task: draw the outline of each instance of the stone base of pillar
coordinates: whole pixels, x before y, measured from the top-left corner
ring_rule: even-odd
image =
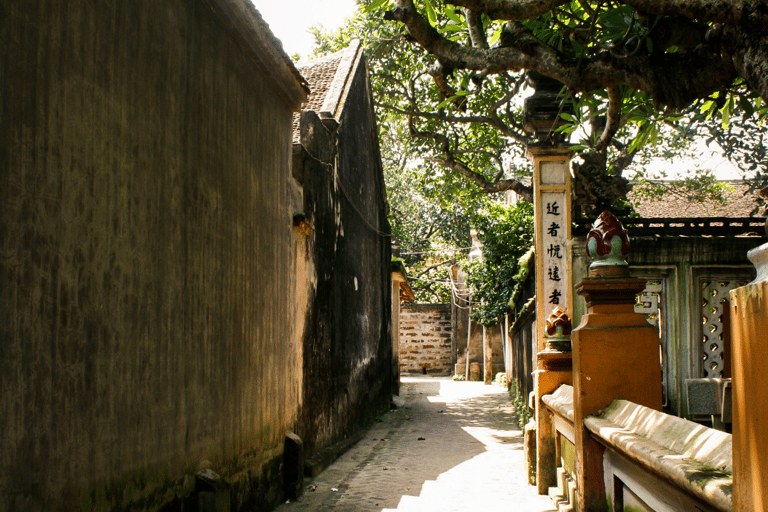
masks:
[[[538,354],[540,369],[534,373],[536,396],[535,414],[536,428],[536,482],[538,494],[547,494],[550,487],[556,486],[557,471],[555,431],[552,414],[543,404],[541,397],[553,392],[563,384],[572,385],[571,354],[559,352],[543,351]]]
[[[582,317],[581,324],[572,332],[576,466],[576,476],[579,510],[601,510],[606,504],[603,477],[603,447],[593,439],[583,426],[585,417],[597,414],[614,400],[620,398],[657,410],[662,409],[662,375],[659,354],[660,341],[657,330],[646,321],[645,316],[634,312],[635,296],[645,288],[645,281],[625,278],[587,278],[577,286],[577,292],[585,297],[589,312]]]

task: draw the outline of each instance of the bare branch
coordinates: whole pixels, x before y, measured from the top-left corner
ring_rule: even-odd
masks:
[[[595,12],[594,10],[588,2],[584,0],[579,0],[579,3],[581,6],[589,16],[594,16]]]
[[[398,114],[426,119],[431,119],[449,123],[467,124],[480,123],[486,124],[499,130],[503,135],[511,138],[520,143],[525,143],[529,140],[523,134],[507,125],[497,116],[492,117],[478,116],[450,116],[438,113],[426,112],[418,110],[405,110],[389,105],[378,102],[374,102],[375,106]]]
[[[489,181],[483,175],[472,170],[461,162],[451,159],[429,158],[425,160],[440,164],[447,168],[457,172],[466,177],[480,187],[483,193],[497,193],[512,190],[520,195],[526,201],[533,202],[533,192],[532,188],[515,179],[507,179],[495,181]]]
[[[441,266],[448,264],[453,264],[455,263],[455,259],[449,259],[429,266],[424,268],[421,272],[416,275],[415,278],[419,278],[430,271]]]
[[[464,111],[466,108],[466,101],[464,98],[456,97],[456,92],[448,82],[447,78],[451,71],[450,69],[446,69],[439,61],[433,64],[428,70],[438,88],[445,98],[455,98],[453,102],[457,109]]]

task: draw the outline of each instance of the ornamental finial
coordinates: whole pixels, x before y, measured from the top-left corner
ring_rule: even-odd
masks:
[[[570,352],[571,350],[570,333],[571,335],[572,324],[571,320],[565,311],[558,305],[546,320],[545,330],[547,339],[546,348],[549,351]]]
[[[610,211],[604,211],[595,221],[587,237],[587,251],[593,261],[590,267],[590,277],[615,277],[628,275],[628,265],[625,258],[629,253],[630,247],[629,238],[626,230],[618,219]]]

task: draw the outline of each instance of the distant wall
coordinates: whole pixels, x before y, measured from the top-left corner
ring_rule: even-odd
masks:
[[[469,312],[467,308],[452,306],[454,347],[453,360],[459,373],[465,372],[467,357],[467,348],[469,352],[469,363],[479,363],[482,369],[484,363],[483,340],[483,326],[471,321],[471,336],[468,345],[467,340],[467,333]],[[492,356],[493,374],[505,371],[504,347],[502,341],[500,326],[486,328],[486,338],[490,337]]]
[[[452,374],[453,370],[451,362],[451,309],[449,304],[403,304],[401,308],[400,323],[400,364],[401,372],[421,373],[426,369],[426,373]]]
[[[259,489],[253,479],[279,457],[285,432],[295,427],[304,388],[300,344],[307,305],[296,277],[300,271],[291,221],[294,210],[290,176],[291,110],[269,77],[224,29],[209,2],[161,1],[112,2],[8,0],[0,4],[0,241],[0,409],[0,512],[123,507],[134,511],[173,497],[175,483],[187,485],[193,471],[207,466],[248,488],[250,498],[262,504],[279,499],[279,488]]]

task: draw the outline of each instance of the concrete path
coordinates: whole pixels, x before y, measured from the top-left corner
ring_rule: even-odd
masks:
[[[447,378],[403,377],[401,388],[402,406],[384,415],[359,442],[315,479],[305,483],[305,493],[296,501],[281,505],[277,511],[333,511],[366,512],[414,511],[465,512],[482,511],[549,512],[555,510],[549,498],[537,495],[535,488],[526,484],[523,460],[523,439],[506,389],[496,385],[488,386],[475,382],[455,382]]]

